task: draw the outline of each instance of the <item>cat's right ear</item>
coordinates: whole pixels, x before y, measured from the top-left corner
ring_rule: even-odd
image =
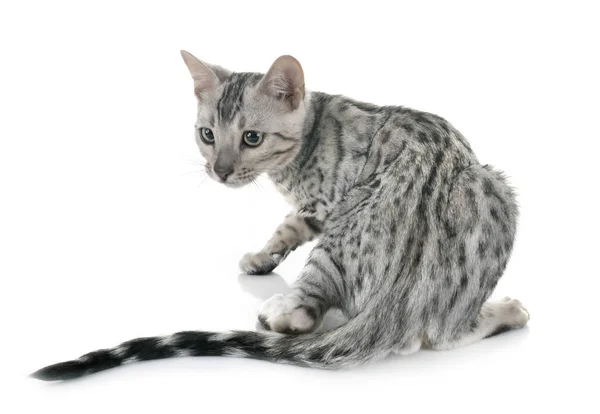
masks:
[[[285,55],[276,59],[267,73],[260,82],[259,87],[268,94],[287,103],[292,110],[297,108],[305,97],[304,74],[300,64],[293,56]]]
[[[201,101],[203,94],[216,88],[221,83],[222,79],[229,74],[225,69],[215,66],[209,65],[201,61],[185,50],[181,50],[181,54],[184,61],[189,70],[194,82],[194,88],[195,94]]]

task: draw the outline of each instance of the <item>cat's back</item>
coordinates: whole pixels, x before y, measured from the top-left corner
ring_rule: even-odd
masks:
[[[347,148],[353,156],[364,155],[366,150],[369,154],[369,158],[386,159],[388,165],[392,163],[395,148],[400,146],[415,156],[433,154],[442,151],[453,154],[452,159],[458,164],[470,165],[478,162],[467,140],[449,121],[439,115],[403,106],[382,106],[356,100],[343,95],[331,95],[315,92],[311,98],[315,108],[317,129],[318,133],[325,136],[325,144],[335,145],[337,151]],[[380,158],[377,153],[380,146],[385,153],[388,146],[387,157]],[[340,140],[345,142],[340,146]]]
[[[477,162],[476,156],[466,138],[448,121],[439,115],[402,106],[390,108],[391,114],[382,133],[384,144],[388,133],[399,141],[403,141],[413,151],[420,154],[438,154],[442,151],[457,163],[469,165]]]

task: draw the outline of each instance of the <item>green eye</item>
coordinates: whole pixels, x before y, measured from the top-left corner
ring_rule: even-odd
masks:
[[[263,139],[263,135],[265,135],[261,132],[255,131],[246,131],[243,135],[243,139],[245,144],[252,147],[256,147],[260,145]]]
[[[215,140],[212,130],[208,128],[200,128],[200,135],[203,142],[210,145],[210,144],[214,144]]]

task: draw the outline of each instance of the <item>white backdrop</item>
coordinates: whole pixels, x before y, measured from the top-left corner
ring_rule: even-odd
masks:
[[[168,1],[159,6],[145,2],[3,2],[0,6],[0,256],[1,295],[0,412],[9,413],[230,412],[344,411],[349,412],[507,412],[530,412],[554,408],[588,413],[598,408],[587,373],[597,373],[597,358],[598,212],[599,15],[591,2],[501,2],[494,6],[481,2],[339,2],[197,2]],[[343,94],[373,103],[406,105],[442,115],[466,135],[481,160],[505,171],[518,189],[522,215],[513,257],[495,295],[517,297],[531,310],[530,326],[450,353],[422,352],[350,371],[326,372],[240,359],[204,358],[149,362],[117,369],[67,384],[45,384],[25,377],[36,368],[135,337],[192,329],[254,329],[258,304],[273,293],[284,291],[300,271],[310,246],[297,250],[271,277],[240,276],[236,264],[244,252],[259,249],[289,209],[265,177],[259,187],[230,190],[204,178],[193,139],[195,108],[191,79],[178,53],[183,47],[206,61],[241,71],[266,71],[277,55],[292,54],[303,64],[308,89]]]

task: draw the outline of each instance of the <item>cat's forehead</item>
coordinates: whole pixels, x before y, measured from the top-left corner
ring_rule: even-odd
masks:
[[[287,109],[284,104],[260,91],[259,83],[264,75],[259,73],[233,73],[223,80],[211,95],[199,102],[197,127],[208,127],[220,129],[229,129],[242,130],[246,128],[261,128],[265,130],[274,128],[278,121],[283,121]]]
[[[300,111],[290,112],[286,103],[269,95],[261,88],[260,83],[264,76],[260,73],[245,73],[233,73],[223,79],[216,89],[212,93],[208,94],[199,102],[196,128],[207,127],[214,129],[221,134],[229,132],[233,134],[246,130],[259,130],[265,132],[279,132],[286,131],[290,128],[295,129],[304,112]]]
[[[221,125],[226,125],[232,123],[236,117],[245,110],[244,99],[246,92],[255,87],[261,79],[262,75],[258,73],[232,73],[223,83],[220,96],[216,104],[216,115],[218,120]]]

